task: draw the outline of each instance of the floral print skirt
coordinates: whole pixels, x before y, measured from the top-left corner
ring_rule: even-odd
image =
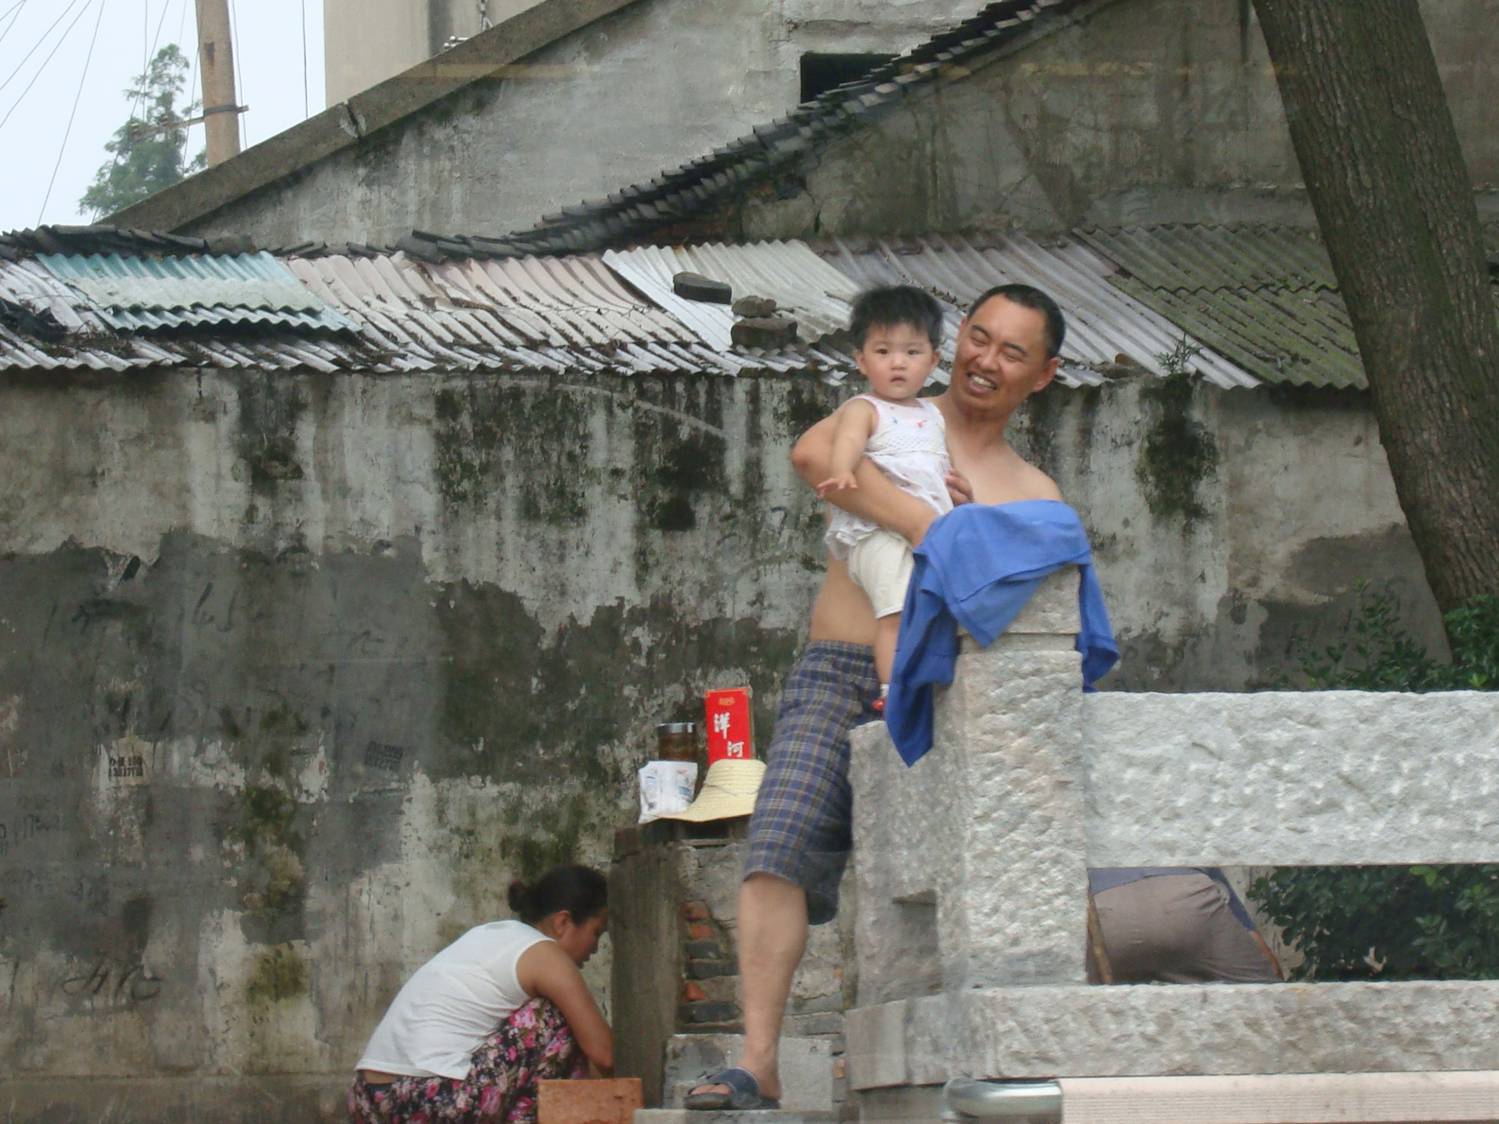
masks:
[[[539,1080],[586,1077],[587,1063],[559,1009],[551,1001],[537,998],[519,1008],[475,1049],[468,1077],[462,1080],[439,1077],[403,1077],[386,1084],[369,1084],[357,1073],[348,1098],[350,1124],[459,1124],[463,1122],[504,1122],[508,1124],[534,1124],[537,1118],[537,1084]]]

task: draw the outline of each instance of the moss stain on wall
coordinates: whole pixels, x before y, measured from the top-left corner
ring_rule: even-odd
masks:
[[[1180,519],[1187,529],[1208,513],[1197,496],[1200,484],[1216,473],[1219,457],[1217,446],[1208,430],[1192,416],[1196,378],[1180,368],[1142,388],[1141,399],[1148,420],[1136,467],[1149,510],[1159,519]]]
[[[256,956],[251,974],[246,984],[246,1000],[253,1006],[263,1006],[301,997],[308,992],[309,972],[307,963],[291,944],[283,943],[262,950]]]

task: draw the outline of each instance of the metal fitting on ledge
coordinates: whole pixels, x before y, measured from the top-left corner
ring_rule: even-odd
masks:
[[[1058,1124],[1062,1119],[1062,1091],[1056,1081],[1015,1081],[956,1078],[947,1082],[943,1091],[942,1121],[957,1122],[974,1119],[1003,1120],[1018,1124]]]

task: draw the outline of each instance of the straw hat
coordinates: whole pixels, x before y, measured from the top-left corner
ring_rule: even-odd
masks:
[[[681,812],[665,814],[662,818],[701,822],[751,815],[766,767],[763,761],[752,759],[721,759],[710,765],[698,796],[688,808]]]

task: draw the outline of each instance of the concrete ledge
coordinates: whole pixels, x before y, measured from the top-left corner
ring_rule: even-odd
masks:
[[[790,1112],[834,1112],[834,1094],[832,1044],[831,1038],[802,1038],[785,1036],[780,1039],[780,1071],[784,1093],[782,1099],[783,1107]],[[707,1076],[735,1063],[741,1054],[743,1036],[736,1034],[679,1034],[667,1039],[665,1049],[662,1104],[669,1108],[680,1108],[688,1092]]]
[[[1422,695],[1362,692],[1269,692],[1252,694],[1095,694],[1083,700],[1088,866],[1097,867],[1152,865],[1348,865],[1499,862],[1499,696],[1491,692],[1455,692]],[[1170,783],[1163,783],[1162,762],[1169,762]]]
[[[263,1077],[103,1078],[56,1076],[39,1079],[15,1079],[7,1075],[0,1082],[0,1119],[7,1122],[44,1121],[51,1124],[196,1124],[208,1120],[221,1124],[330,1124],[347,1120],[346,1095],[353,1071],[331,1076],[269,1075]]]
[[[939,1084],[955,1076],[1023,1078],[1350,1073],[1499,1070],[1499,1039],[1486,1031],[1499,998],[1499,981],[1391,983],[994,988],[905,1000],[850,1011],[847,1022],[848,1078],[852,1089]]]
[[[1450,1073],[1396,1073],[1242,1076],[1061,1079],[1066,1124],[1135,1124],[1146,1119],[1159,1124],[1368,1124],[1411,1121],[1491,1121],[1499,1118],[1499,1071]]]

